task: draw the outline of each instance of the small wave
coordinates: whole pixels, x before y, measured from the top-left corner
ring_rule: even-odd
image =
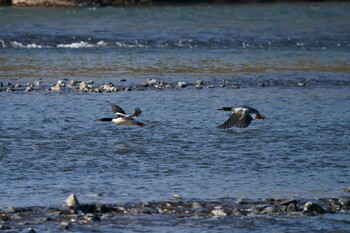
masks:
[[[54,48],[79,49],[84,48],[109,48],[132,49],[144,48],[167,49],[185,48],[224,49],[248,49],[252,50],[259,49],[267,49],[271,48],[278,49],[291,49],[314,50],[337,49],[348,49],[350,45],[347,41],[343,40],[329,41],[325,39],[321,40],[295,39],[290,38],[278,40],[270,40],[268,39],[256,40],[248,38],[244,39],[239,39],[233,38],[227,39],[212,39],[206,40],[186,39],[182,38],[175,40],[168,40],[160,38],[148,40],[112,40],[104,39],[78,38],[80,39],[63,37],[45,38],[32,37],[18,40],[9,39],[0,39],[0,48],[24,48],[31,49]]]
[[[95,47],[95,45],[87,42],[81,41],[80,42],[76,42],[68,44],[59,44],[58,43],[57,48],[90,48]]]
[[[10,42],[10,43],[13,48],[21,48],[36,49],[49,48],[49,46],[37,45],[39,44],[34,43],[26,44],[26,45],[22,43],[15,41],[14,41]],[[4,48],[5,46],[6,48],[6,44],[4,43],[2,43]]]

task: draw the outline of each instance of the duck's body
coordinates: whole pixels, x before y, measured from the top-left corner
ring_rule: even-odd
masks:
[[[111,107],[116,116],[115,118],[101,118],[96,120],[101,121],[106,121],[111,122],[122,125],[131,125],[144,126],[145,124],[136,120],[135,118],[137,118],[142,112],[140,108],[136,108],[134,114],[130,115],[127,115],[123,109],[119,106],[115,104],[111,103]]]
[[[254,118],[257,119],[265,119],[265,116],[263,115],[257,110],[253,108],[246,106],[240,106],[236,107],[224,107],[217,110],[230,111],[232,111],[232,113],[227,121],[222,124],[218,126],[218,128],[223,129],[231,128],[233,126],[240,128],[244,128],[248,127]]]

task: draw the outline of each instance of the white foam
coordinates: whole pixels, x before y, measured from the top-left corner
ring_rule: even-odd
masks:
[[[57,48],[90,48],[95,46],[95,45],[82,41],[78,42],[76,42],[69,44],[59,44],[58,43]]]
[[[35,49],[48,48],[48,46],[38,45],[34,43],[29,44],[25,45],[22,43],[16,41],[12,41],[11,43],[10,41],[11,46],[15,48],[22,48]]]
[[[102,40],[97,42],[97,46],[99,46],[103,47],[107,46],[107,42],[106,42]]]

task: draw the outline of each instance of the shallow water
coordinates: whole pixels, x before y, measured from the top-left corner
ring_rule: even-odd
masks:
[[[333,4],[259,5],[214,7],[214,6],[134,8],[34,9],[0,8],[0,29],[0,78],[3,85],[8,82],[25,84],[39,79],[48,87],[59,79],[93,80],[102,83],[127,79],[119,85],[134,85],[151,78],[175,83],[179,81],[194,82],[198,79],[214,83],[215,88],[189,88],[105,93],[56,92],[41,90],[33,92],[0,92],[0,207],[13,206],[59,206],[70,193],[76,193],[81,202],[115,203],[170,200],[175,193],[186,199],[217,200],[224,197],[257,199],[262,197],[285,198],[317,198],[346,197],[345,188],[349,187],[350,173],[350,136],[349,47],[350,43],[349,4]],[[140,231],[231,232],[233,228],[238,231],[303,231],[302,225],[315,232],[337,230],[345,232],[349,223],[348,214],[327,215],[315,217],[269,217],[181,219],[170,216],[118,216],[106,226],[101,223],[76,227],[74,231],[88,232],[96,227],[105,232],[112,232],[116,228],[128,232]],[[215,110],[219,107],[244,104],[254,107],[267,116],[267,120],[254,120],[247,129],[220,130],[215,127],[228,119],[229,113]],[[131,114],[137,106],[144,111],[138,119],[146,124],[144,128],[120,126],[94,120],[103,117],[114,117],[109,106],[110,102],[118,103]],[[218,88],[224,79],[241,85],[240,89]]]
[[[85,195],[101,193],[102,197],[95,197],[91,200],[117,201],[157,200],[179,194],[191,198],[215,198],[227,196],[246,198],[273,197],[323,197],[340,196],[347,184],[349,176],[349,146],[348,121],[349,109],[342,107],[350,101],[348,87],[336,87],[322,88],[251,88],[212,90],[186,90],[120,92],[113,94],[32,93],[2,93],[1,109],[10,109],[2,112],[1,130],[6,133],[2,135],[2,167],[9,176],[2,176],[3,194],[7,197],[1,205],[59,204],[69,192],[74,192]],[[218,107],[237,103],[255,105],[268,118],[263,121],[253,121],[250,127],[246,129],[219,130],[215,127],[227,119],[228,113],[216,111]],[[147,126],[143,128],[119,126],[103,122],[96,122],[97,117],[113,117],[108,102],[122,103],[125,110],[132,113],[134,107],[141,106],[144,113],[139,117]],[[16,195],[9,195],[16,189]]]

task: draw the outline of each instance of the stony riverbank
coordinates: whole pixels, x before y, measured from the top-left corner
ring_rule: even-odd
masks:
[[[171,4],[195,4],[204,3],[209,4],[226,3],[263,3],[270,2],[274,3],[279,2],[308,2],[304,0],[268,0],[270,1],[262,0],[219,0],[221,1],[213,0],[169,0],[165,1],[159,0],[0,0],[0,5],[24,6],[55,7],[59,6],[62,7],[87,6],[117,6],[140,5],[148,5]],[[324,0],[319,2],[325,2]],[[309,1],[316,2],[311,0]]]
[[[345,80],[327,80],[305,79],[301,78],[297,80],[266,80],[234,79],[215,80],[207,81],[199,80],[192,82],[183,81],[171,82],[151,78],[139,83],[132,83],[125,79],[119,79],[118,81],[110,82],[99,82],[91,80],[67,80],[69,79],[59,80],[50,84],[48,81],[40,80],[30,82],[6,81],[0,81],[0,92],[36,92],[40,91],[53,92],[80,92],[103,93],[109,93],[121,91],[134,91],[157,90],[178,90],[187,88],[198,89],[210,89],[221,88],[238,89],[242,87],[269,87],[273,86],[284,87],[297,87],[331,85],[340,86],[350,86],[350,82]]]
[[[173,200],[167,201],[141,202],[133,203],[111,204],[81,204],[75,195],[71,194],[67,199],[65,205],[61,207],[10,207],[0,210],[0,230],[5,230],[13,232],[29,232],[34,233],[41,225],[46,224],[51,226],[52,230],[76,228],[85,225],[102,223],[109,224],[118,217],[127,216],[166,215],[176,219],[199,218],[209,218],[218,217],[222,218],[275,216],[294,217],[314,216],[326,214],[350,214],[350,198],[326,198],[310,200],[296,199],[283,199],[265,198],[256,200],[244,199],[223,198],[218,200],[211,201],[205,200],[184,200],[178,195],[174,195]]]

